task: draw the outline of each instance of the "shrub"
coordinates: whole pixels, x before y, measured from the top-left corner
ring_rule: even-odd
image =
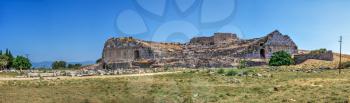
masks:
[[[341,68],[349,68],[350,66],[350,61],[346,61],[348,62],[344,62],[341,64]]]
[[[234,76],[238,74],[235,70],[231,69],[226,73],[226,76]]]
[[[239,69],[241,69],[246,68],[247,64],[247,61],[245,60],[240,60],[240,62],[238,68]]]
[[[289,65],[293,64],[293,60],[290,54],[284,51],[280,51],[273,53],[273,54],[269,62],[269,65],[272,66],[276,66]]]
[[[216,72],[219,74],[224,74],[225,72],[225,70],[221,68]]]
[[[327,53],[327,49],[323,48],[317,50],[313,50],[309,53],[314,54],[320,54]]]
[[[243,75],[247,75],[255,72],[255,71],[250,69],[250,70],[243,71]]]

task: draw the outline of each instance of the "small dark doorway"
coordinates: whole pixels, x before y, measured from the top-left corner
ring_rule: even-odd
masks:
[[[260,57],[262,58],[266,58],[265,51],[265,49],[261,49],[260,52]]]
[[[137,51],[134,51],[134,59],[140,59],[140,54],[139,50],[135,50]]]

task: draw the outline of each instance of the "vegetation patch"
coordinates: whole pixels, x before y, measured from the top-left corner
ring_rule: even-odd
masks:
[[[293,60],[290,54],[284,51],[281,51],[273,53],[271,58],[269,62],[269,65],[272,66],[278,66],[289,65],[293,64]]]

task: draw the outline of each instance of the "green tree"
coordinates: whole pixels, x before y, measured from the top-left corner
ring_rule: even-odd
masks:
[[[75,69],[77,69],[81,67],[83,65],[81,64],[68,64],[68,68]]]
[[[74,68],[74,64],[68,64],[67,68]]]
[[[5,55],[4,56],[1,52],[0,55],[0,68],[1,70],[5,69],[9,62],[9,57]]]
[[[274,53],[273,53],[271,58],[269,62],[269,65],[272,66],[279,66],[286,65],[290,65],[294,63],[292,58],[290,54],[284,51],[279,51]]]
[[[6,66],[8,68],[12,68],[13,66],[13,62],[14,58],[10,50],[8,49],[7,48],[4,55],[8,56],[10,58],[8,59],[9,61]]]
[[[54,69],[66,68],[67,64],[65,61],[56,61],[54,62],[53,62],[51,66],[53,70]]]
[[[102,62],[102,58],[98,58],[100,59],[96,60],[96,64],[101,63]]]
[[[33,64],[31,64],[29,59],[23,56],[17,56],[13,61],[13,67],[20,70],[26,69],[30,69],[32,65]]]

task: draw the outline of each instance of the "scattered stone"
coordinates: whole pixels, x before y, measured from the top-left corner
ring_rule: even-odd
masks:
[[[259,77],[263,77],[263,75],[259,73],[255,74]]]
[[[230,78],[226,80],[227,82],[233,84],[233,83],[238,84],[242,82],[238,79],[234,78]]]
[[[325,67],[323,66],[318,69],[323,70],[331,70],[331,68],[329,67]]]

